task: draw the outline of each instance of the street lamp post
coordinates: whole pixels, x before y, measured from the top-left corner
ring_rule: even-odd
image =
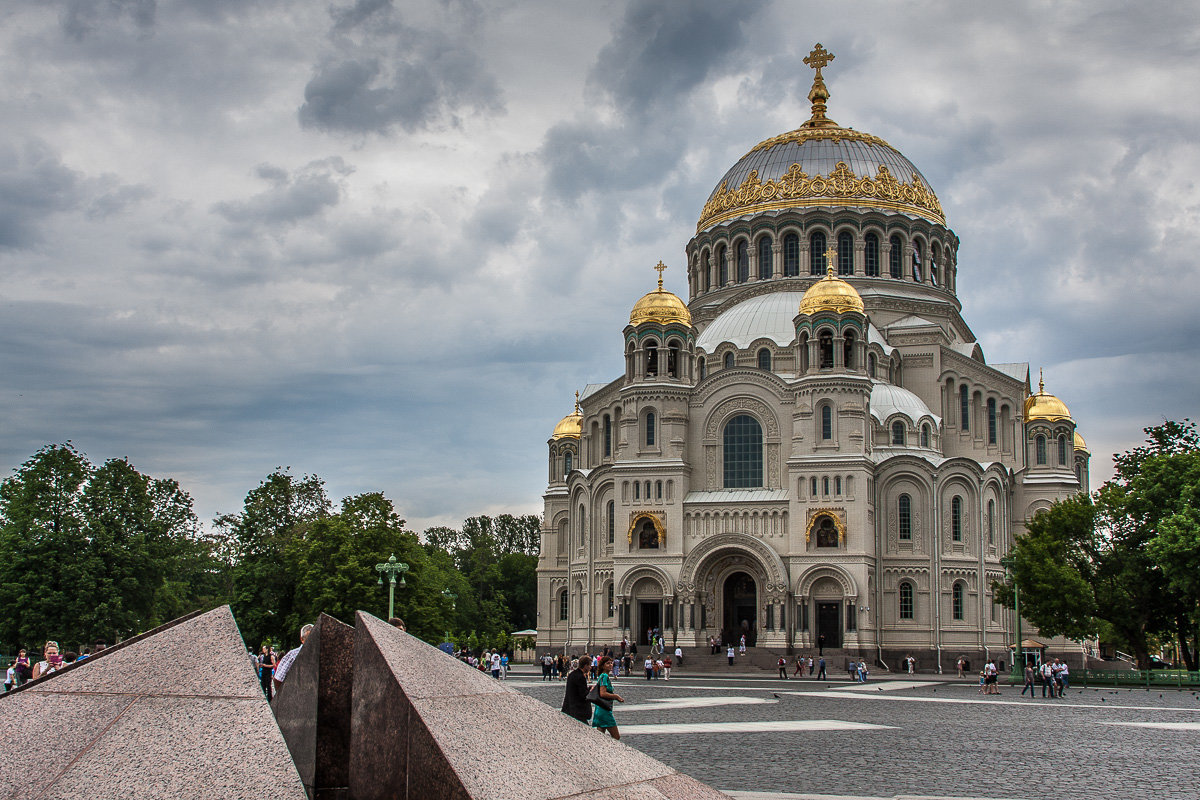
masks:
[[[452,613],[456,607],[455,602],[457,599],[457,595],[453,593],[447,588],[444,588],[441,593],[442,597],[446,599],[450,602]],[[450,632],[447,628],[445,640],[447,642],[451,642],[451,637]]]
[[[376,565],[375,570],[380,573],[378,582],[381,586],[384,581],[384,574],[388,574],[389,584],[389,607],[388,616],[389,620],[394,617],[394,595],[397,582],[397,574],[400,574],[399,584],[402,589],[406,586],[403,575],[409,570],[409,565],[398,561],[393,553],[387,561]]]
[[[1015,561],[1011,555],[1005,557],[1000,560],[1001,565],[1006,569],[1006,577],[1011,578],[1013,583],[1016,643],[1014,648],[1013,671],[1017,671],[1018,658],[1020,662],[1020,669],[1023,673],[1025,665],[1021,632],[1021,619],[1019,601],[1019,588],[1012,573]]]

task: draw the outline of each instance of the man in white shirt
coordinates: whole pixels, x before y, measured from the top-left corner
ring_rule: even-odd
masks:
[[[501,656],[498,650],[492,653],[490,667],[493,678],[498,680],[500,679],[501,665]]]
[[[299,654],[307,637],[313,628],[313,624],[305,624],[300,631],[300,635],[301,645],[291,650],[281,659],[276,667],[273,677],[275,693],[278,692],[290,669],[296,658]]]
[[[681,666],[683,662],[683,652],[680,646],[676,646],[674,653],[675,663],[674,661],[675,666]]]
[[[1050,662],[1043,662],[1040,669],[1043,681],[1042,688],[1042,697],[1046,699],[1048,690],[1051,698],[1056,696],[1054,685],[1053,668]]]
[[[651,680],[653,676],[654,666],[654,662],[652,657],[648,655],[645,660],[644,665],[646,679]]]
[[[1066,662],[1064,661],[1060,663],[1061,669],[1059,679],[1059,696],[1061,697],[1064,691],[1069,688],[1069,668]]]

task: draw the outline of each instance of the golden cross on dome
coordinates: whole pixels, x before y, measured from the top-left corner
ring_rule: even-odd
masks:
[[[1044,393],[1044,387],[1043,372],[1042,368],[1039,368],[1039,394]]]
[[[579,403],[579,398],[580,394],[577,389],[575,392],[575,414],[579,414],[580,410]]]
[[[825,116],[826,102],[829,98],[829,93],[823,80],[822,69],[834,60],[835,56],[818,43],[808,56],[803,59],[804,63],[815,70],[814,83],[807,97],[812,104],[812,116],[801,127],[813,128],[838,127],[837,123]]]
[[[668,267],[660,260],[657,265],[653,268],[659,272],[658,281],[658,290],[661,292],[663,288],[663,280],[662,273]]]
[[[822,68],[828,65],[835,57],[832,53],[824,49],[821,43],[817,43],[815,47],[808,56],[803,59],[804,63],[816,70],[816,78],[821,78],[821,72]]]
[[[838,250],[833,247],[829,247],[824,254],[826,259],[827,271],[827,275],[832,276],[835,270],[835,265],[838,254]]]

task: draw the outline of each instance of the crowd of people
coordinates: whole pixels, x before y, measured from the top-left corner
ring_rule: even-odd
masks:
[[[8,692],[27,682],[55,672],[79,661],[84,660],[105,649],[107,645],[104,640],[98,639],[90,646],[83,647],[81,651],[69,650],[60,652],[59,642],[52,640],[46,641],[40,655],[30,655],[24,647],[18,651],[17,657],[8,663],[5,674],[4,691]]]

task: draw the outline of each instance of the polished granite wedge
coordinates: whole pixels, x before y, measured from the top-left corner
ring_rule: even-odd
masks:
[[[348,797],[348,771],[350,747],[354,628],[321,613],[272,702],[272,709],[309,796],[315,800],[341,800]]]
[[[135,800],[177,800],[182,797],[306,799],[303,785],[261,690],[230,609],[226,606],[201,614],[191,615],[0,697],[0,725],[5,730],[30,731],[29,747],[13,748],[0,763],[0,798],[7,800],[74,798],[131,798]]]
[[[727,796],[517,691],[368,614],[359,611],[355,625],[350,774],[350,791],[354,800],[446,798],[468,800],[553,800],[557,798],[627,798],[631,800],[721,800]]]

